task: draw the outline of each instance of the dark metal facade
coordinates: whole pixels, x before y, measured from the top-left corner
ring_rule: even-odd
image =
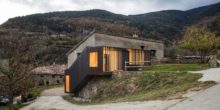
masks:
[[[69,93],[74,93],[76,96],[78,93],[87,83],[93,76],[110,76],[111,74],[111,72],[103,72],[103,48],[105,47],[87,47],[82,51],[70,68],[65,71],[65,75],[70,75],[70,89]],[[98,54],[98,66],[96,67],[89,67],[89,53],[92,52],[97,52]],[[123,71],[125,66],[124,62],[129,60],[129,52],[126,50],[128,49],[118,48],[116,49],[122,52],[122,59],[121,59],[123,63],[119,66],[122,66]],[[144,51],[145,55],[145,59],[150,60],[150,51],[146,50]],[[64,89],[66,90],[66,88]],[[68,91],[64,91],[66,92]]]

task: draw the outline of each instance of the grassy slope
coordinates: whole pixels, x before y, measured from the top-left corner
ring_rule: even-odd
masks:
[[[193,86],[193,85],[197,83],[197,81],[195,81],[201,77],[201,75],[199,74],[193,74],[182,72],[184,73],[144,73],[139,76],[138,75],[135,82],[134,79],[134,78],[129,78],[125,80],[131,80],[133,79],[134,83],[139,83],[137,84],[138,88],[133,94],[125,93],[126,95],[123,96],[124,92],[119,95],[114,96],[110,97],[107,101],[104,97],[104,99],[100,99],[98,98],[93,101],[102,102],[114,102],[129,101],[148,100],[163,99],[172,94],[179,92],[185,91]],[[107,85],[109,84],[104,84],[104,87],[111,89],[113,88],[113,89],[115,88]],[[118,83],[116,80],[115,84],[117,85]],[[120,82],[123,82],[123,78],[122,81]],[[124,82],[127,83],[127,81]]]
[[[92,98],[90,102],[80,102],[73,100],[69,97],[65,95],[64,99],[77,104],[90,104],[109,103],[114,102],[135,101],[153,100],[160,99],[165,99],[171,96],[179,93],[183,93],[190,89],[190,88],[203,86],[201,87],[206,88],[216,83],[210,82],[206,83],[198,82],[197,80],[203,76],[200,74],[192,74],[185,71],[198,70],[209,68],[205,65],[187,64],[189,65],[181,65],[182,67],[182,72],[180,71],[175,71],[177,70],[175,65],[168,65],[152,66],[147,68],[147,70],[154,71],[156,72],[143,72],[142,74],[135,76],[126,76],[119,78],[114,79],[102,80],[101,79],[100,84],[98,87],[98,92],[94,98]],[[134,85],[135,89],[136,88],[134,92],[129,92],[126,88],[130,85]],[[164,72],[166,71],[174,71],[172,72]],[[158,70],[158,67],[160,67],[160,70]]]

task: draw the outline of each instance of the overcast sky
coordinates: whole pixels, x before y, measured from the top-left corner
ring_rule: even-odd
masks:
[[[145,13],[155,11],[173,9],[185,10],[193,8],[210,4],[218,2],[220,2],[220,0],[0,0],[0,24],[1,24],[6,21],[10,18],[17,16],[21,16],[30,14],[39,13],[49,12],[54,11],[81,10],[98,9],[102,9],[116,13],[125,15],[136,14]]]

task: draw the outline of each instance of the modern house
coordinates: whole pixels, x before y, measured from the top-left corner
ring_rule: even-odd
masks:
[[[81,89],[85,86],[91,77],[96,76],[106,76],[111,75],[113,71],[124,70],[130,69],[127,67],[139,67],[150,64],[152,59],[156,59],[161,60],[164,56],[164,47],[163,42],[154,40],[150,40],[137,37],[123,37],[113,36],[102,34],[96,33],[92,33],[86,37],[67,53],[68,59],[68,63],[67,68],[65,72],[65,92],[70,93],[74,93],[74,95],[77,95]]]

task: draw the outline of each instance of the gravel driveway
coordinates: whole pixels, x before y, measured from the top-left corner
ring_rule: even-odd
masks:
[[[179,102],[180,100],[161,101],[155,101],[137,102],[132,102],[114,103],[98,105],[82,106],[72,104],[64,100],[63,99],[61,96],[41,96],[41,97],[37,99],[35,103],[32,104],[21,109],[22,110],[47,110],[57,108],[55,109],[62,110],[162,110],[171,106]]]
[[[166,108],[168,108],[173,105],[181,101],[182,100],[171,100],[163,101],[157,100],[159,101],[155,101],[131,102],[113,103],[98,105],[81,106],[70,103],[66,101],[61,97],[64,95],[68,95],[64,93],[63,87],[59,87],[61,88],[50,89],[43,92],[42,93],[40,97],[33,103],[21,109],[22,110],[48,110],[52,109],[65,110],[163,110]]]
[[[47,110],[55,108],[55,109],[62,110],[219,110],[220,106],[220,84],[217,84],[217,85],[193,95],[191,95],[189,99],[184,100],[176,100],[158,101],[154,101],[134,102],[130,102],[114,103],[98,105],[81,106],[70,103],[66,101],[61,97],[66,94],[63,92],[63,88],[57,88],[44,91],[38,99],[33,103],[21,109],[22,110]],[[206,70],[193,72],[194,73],[202,73],[204,77],[200,79],[200,81],[204,81],[213,80],[219,83],[220,83],[220,68],[214,68]]]

